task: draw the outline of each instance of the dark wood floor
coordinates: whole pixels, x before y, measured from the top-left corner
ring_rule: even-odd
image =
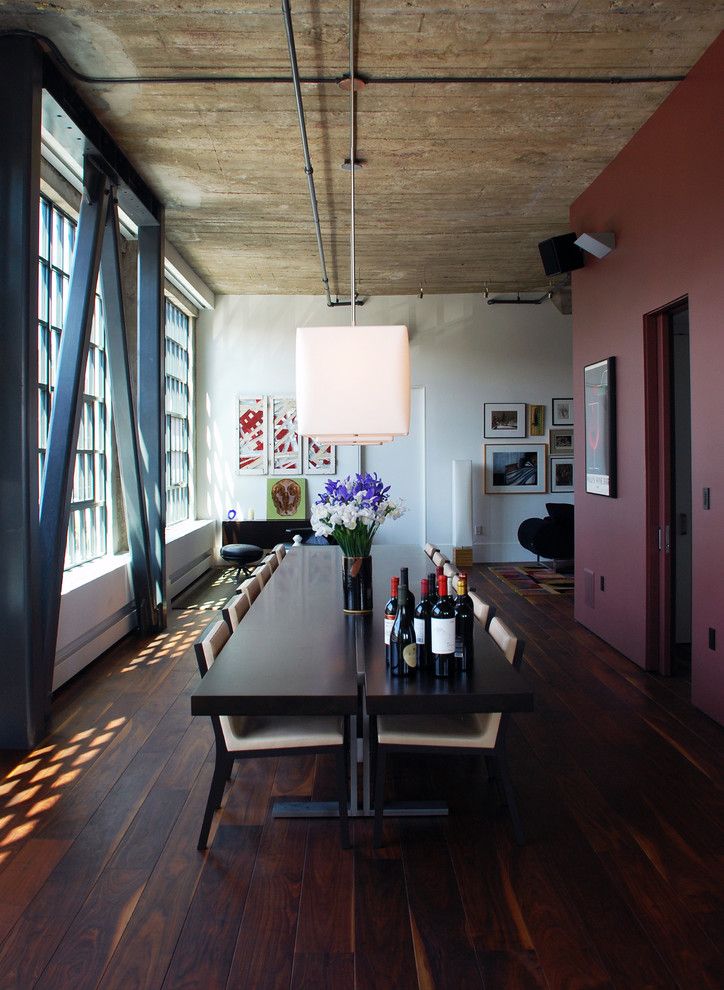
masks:
[[[20,759],[2,758],[3,782],[0,786],[0,988],[87,988],[396,988],[669,988],[721,990],[724,985],[722,882],[722,761],[724,731],[690,706],[686,682],[647,676],[572,620],[571,600],[550,594],[532,603],[515,594],[484,568],[473,581],[526,641],[527,671],[536,693],[536,713],[516,717],[509,736],[509,757],[529,841],[522,849],[513,844],[505,812],[476,760],[403,759],[391,763],[390,789],[399,797],[447,797],[451,818],[387,821],[384,849],[372,850],[370,821],[353,823],[354,850],[341,851],[335,822],[269,819],[270,800],[278,794],[333,796],[333,765],[308,758],[251,761],[238,765],[208,853],[194,848],[213,767],[211,725],[190,715],[189,695],[198,681],[191,645],[210,619],[209,611],[173,611],[168,632],[152,641],[128,640],[61,692],[54,705],[51,734],[34,752]]]

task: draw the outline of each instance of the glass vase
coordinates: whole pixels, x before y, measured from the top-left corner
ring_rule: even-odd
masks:
[[[372,612],[372,556],[366,556],[343,556],[343,592],[344,612],[350,614],[367,614]]]

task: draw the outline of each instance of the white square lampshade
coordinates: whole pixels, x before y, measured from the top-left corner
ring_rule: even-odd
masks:
[[[404,326],[298,327],[296,342],[296,381],[297,427],[300,434],[343,444],[371,444],[384,442],[409,433],[410,415],[410,373],[408,329]]]

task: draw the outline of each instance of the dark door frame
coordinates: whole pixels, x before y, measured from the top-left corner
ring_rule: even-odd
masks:
[[[644,338],[645,437],[646,521],[646,645],[645,668],[667,676],[672,673],[672,649],[673,627],[672,590],[673,575],[672,558],[673,520],[672,475],[671,357],[670,315],[673,310],[688,303],[688,296],[683,296],[658,309],[644,315]]]

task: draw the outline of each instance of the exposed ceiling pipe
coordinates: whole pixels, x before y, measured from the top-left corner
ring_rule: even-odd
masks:
[[[538,298],[528,299],[520,299],[520,293],[514,298],[490,297],[486,299],[488,305],[502,304],[521,305],[539,305],[546,300],[551,298],[552,292],[548,291]]]
[[[304,169],[307,179],[322,275],[322,280],[327,300],[327,304],[330,308],[335,305],[330,295],[329,282],[323,243],[311,160],[309,150],[302,99],[289,0],[282,0],[282,9],[284,18],[292,75],[298,119],[304,158]]]
[[[679,82],[687,77],[681,74],[641,74],[632,76],[606,75],[559,76],[555,75],[444,75],[364,76],[366,84],[387,85],[461,84],[472,85],[528,84],[535,85],[623,85]],[[77,81],[92,85],[189,84],[271,84],[290,83],[290,77],[281,75],[205,74],[130,76],[94,76],[80,72],[71,66],[56,44],[48,37],[40,33],[22,29],[14,29],[0,32],[0,36],[27,36],[35,38],[54,54],[65,71]],[[340,76],[315,75],[300,77],[299,82],[306,84],[339,84]]]

